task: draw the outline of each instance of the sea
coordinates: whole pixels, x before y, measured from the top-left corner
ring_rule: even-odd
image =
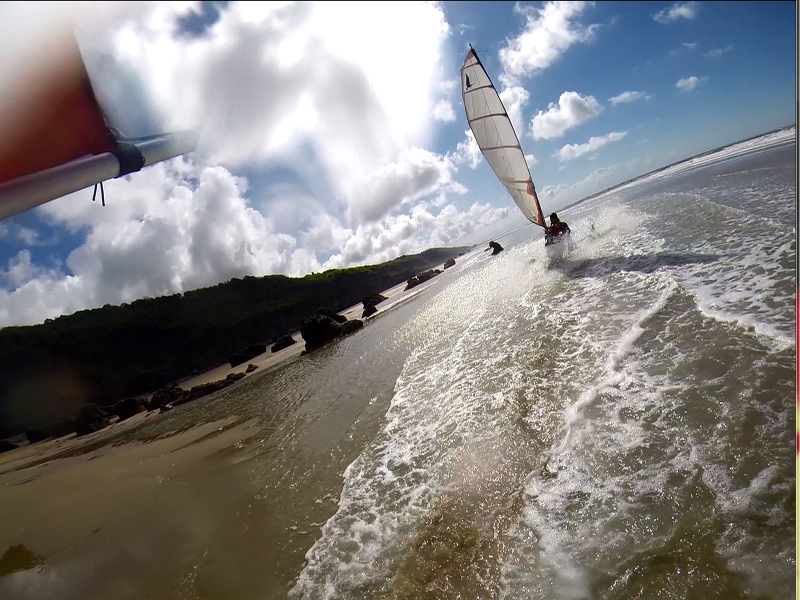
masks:
[[[505,250],[495,257],[478,246],[437,277],[387,303],[360,331],[317,352],[250,375],[230,388],[160,415],[140,416],[84,438],[49,441],[0,455],[0,589],[0,598],[11,599],[443,599],[795,599],[796,461],[796,130],[791,128],[727,147],[641,178],[558,213],[571,227],[576,249],[558,265],[548,263],[539,228],[527,225],[499,239]]]

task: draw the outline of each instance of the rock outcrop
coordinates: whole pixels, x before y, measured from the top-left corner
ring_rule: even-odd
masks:
[[[266,344],[254,344],[240,351],[229,358],[230,367],[235,367],[249,361],[257,356],[266,352],[267,350]]]
[[[403,291],[409,290],[442,273],[442,271],[438,269],[432,269],[421,273],[407,280],[407,284]]]
[[[176,404],[182,404],[193,401],[197,399],[225,388],[237,381],[245,377],[245,373],[231,373],[224,379],[192,387],[189,391],[185,391],[182,397]]]
[[[26,432],[26,436],[30,443],[38,442],[50,438],[56,438],[65,436],[75,432],[75,417],[51,423],[41,428],[29,428]]]
[[[173,405],[183,397],[184,390],[175,384],[173,384],[160,389],[154,393],[151,399],[149,409],[154,409],[161,408],[168,405]]]
[[[285,335],[278,339],[275,343],[271,348],[271,352],[275,353],[296,343],[296,341],[293,337],[289,335]]]
[[[78,436],[86,435],[97,431],[104,428],[110,424],[110,415],[95,404],[89,403],[81,406],[75,418],[75,431]]]
[[[378,312],[377,305],[378,304],[388,299],[381,294],[366,294],[362,301],[363,308],[362,319],[366,318]]]
[[[329,317],[334,321],[339,323],[343,323],[347,322],[347,318],[344,316],[334,312],[326,307],[322,307],[318,309],[317,314]]]
[[[248,366],[245,371],[246,374],[248,374],[258,369],[258,366],[254,364],[250,363],[252,364],[248,364]]]
[[[454,258],[451,257],[444,263],[443,268],[446,269],[451,268],[449,267],[455,266],[456,263]]]
[[[137,414],[148,411],[149,403],[145,400],[141,398],[127,398],[105,408],[106,412],[119,417],[119,421],[123,421]]]
[[[318,313],[311,317],[303,320],[301,324],[301,335],[305,341],[306,347],[304,353],[308,353],[320,348],[334,340],[349,334],[364,326],[362,321],[358,319],[346,320],[343,324],[335,321],[329,317]]]
[[[6,452],[17,448],[17,445],[7,440],[0,440],[0,453]]]

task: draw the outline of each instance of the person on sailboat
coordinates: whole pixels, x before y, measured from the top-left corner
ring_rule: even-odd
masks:
[[[563,236],[567,236],[571,234],[570,228],[567,223],[560,220],[554,211],[550,216],[550,226],[545,228],[545,247],[559,242]]]

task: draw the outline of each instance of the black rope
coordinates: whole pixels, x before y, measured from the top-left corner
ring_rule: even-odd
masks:
[[[99,188],[101,192],[101,202],[103,207],[105,207],[105,200],[103,182],[99,182],[98,184],[95,184],[94,189],[92,201],[96,201],[97,190],[99,186]]]

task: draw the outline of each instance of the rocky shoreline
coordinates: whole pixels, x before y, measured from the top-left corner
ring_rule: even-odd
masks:
[[[24,439],[0,440],[0,452],[9,451],[25,445],[74,434],[78,436],[88,435],[141,413],[156,411],[160,414],[228,387],[259,368],[250,362],[245,372],[228,373],[224,378],[193,386],[187,390],[174,383],[158,389],[150,396],[125,398],[113,404],[102,406],[90,402],[80,406],[75,416],[40,427],[32,427],[25,430]],[[363,297],[361,318],[350,319],[325,307],[319,308],[315,314],[302,320],[300,334],[305,344],[302,355],[313,352],[362,328],[365,320],[379,312],[378,305],[388,299],[384,294],[372,293]],[[231,367],[237,367],[267,352],[269,344],[255,344],[241,350],[230,357],[228,361]],[[429,269],[407,280],[403,291],[411,289],[443,272],[439,269]],[[273,354],[298,343],[292,335],[286,334],[278,338],[269,349]],[[454,260],[444,267],[452,266]]]

